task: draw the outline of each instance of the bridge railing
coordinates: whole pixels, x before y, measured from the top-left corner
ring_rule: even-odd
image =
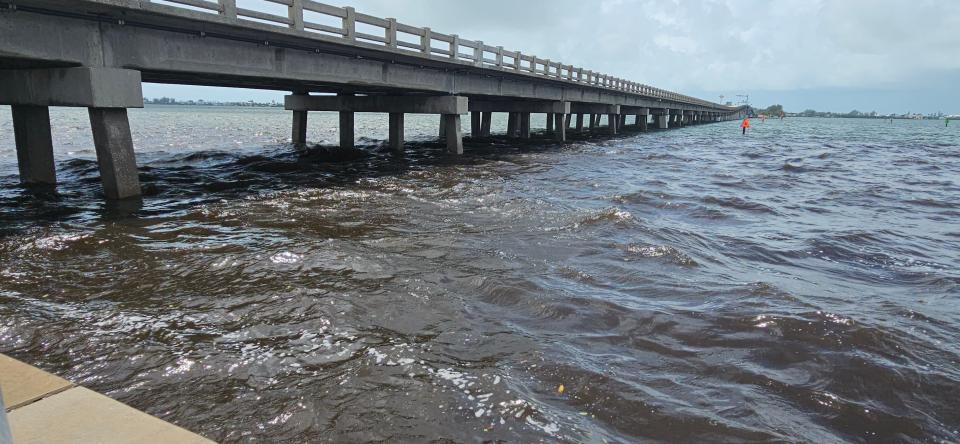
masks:
[[[432,59],[447,58],[454,62],[467,63],[477,67],[490,68],[549,78],[561,81],[637,94],[659,99],[720,108],[718,104],[662,89],[523,53],[462,38],[455,34],[444,34],[425,27],[417,27],[400,23],[393,18],[380,18],[357,12],[351,7],[338,7],[310,0],[241,0],[241,5],[260,4],[286,7],[288,14],[282,15],[237,6],[237,0],[142,0],[147,2],[182,5],[219,15],[237,23],[258,22],[341,39],[345,42],[370,44]]]

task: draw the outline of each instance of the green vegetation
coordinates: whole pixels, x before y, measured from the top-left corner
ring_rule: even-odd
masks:
[[[768,116],[772,116],[777,117],[781,115],[784,111],[783,106],[779,104],[775,104],[770,106],[765,109],[756,111],[759,114],[764,114]]]
[[[875,111],[865,112],[854,110],[845,113],[841,112],[826,112],[807,109],[798,113],[785,112],[782,105],[776,104],[763,109],[755,108],[752,111],[754,115],[758,115],[762,114],[771,117],[778,117],[782,111],[788,117],[815,117],[838,118],[855,118],[898,119],[943,119],[944,113],[932,113],[927,115],[923,115],[918,113],[909,113],[898,114],[894,113],[888,114],[880,114]]]

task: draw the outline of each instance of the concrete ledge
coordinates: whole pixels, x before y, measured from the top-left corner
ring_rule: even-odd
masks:
[[[140,71],[110,68],[76,67],[78,68],[65,68],[17,70],[0,70],[0,104],[15,105],[95,107],[100,108],[143,108],[143,100]]]
[[[35,444],[88,443],[114,444],[125,443],[198,443],[208,444],[212,441],[85,388],[75,386],[68,381],[6,356],[0,354],[0,400],[7,403],[0,413],[5,412],[12,440],[4,436],[7,430],[0,430],[0,443]]]
[[[570,104],[570,112],[577,114],[581,113],[586,114],[621,114],[621,105],[613,105],[593,103],[574,102]]]
[[[524,101],[520,100],[510,101],[486,101],[471,99],[468,107],[470,112],[516,112],[539,113],[550,113],[569,114],[571,109],[570,102],[558,101]]]
[[[8,414],[13,441],[18,444],[39,443],[53,444],[61,443],[212,443],[212,441],[85,388],[75,387],[13,411]]]
[[[71,388],[73,384],[66,380],[38,369],[27,364],[4,355],[0,355],[0,391],[6,404],[6,409],[11,410],[38,400],[46,396]]]
[[[407,113],[418,114],[466,114],[468,110],[468,98],[460,96],[323,96],[301,95],[286,95],[285,100],[285,109],[296,111],[333,111],[356,112]]]

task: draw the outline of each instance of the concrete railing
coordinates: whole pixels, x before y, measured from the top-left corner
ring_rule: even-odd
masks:
[[[434,60],[444,59],[481,68],[491,68],[547,78],[554,80],[636,94],[669,101],[712,107],[726,108],[719,104],[608,75],[515,51],[506,50],[501,46],[492,46],[480,41],[464,39],[455,34],[444,34],[433,30],[399,23],[394,18],[380,18],[357,12],[351,7],[338,7],[310,0],[253,0],[266,6],[279,5],[287,7],[287,15],[282,15],[239,7],[236,0],[140,0],[146,3],[181,5],[193,10],[205,11],[241,25],[245,23],[261,23],[341,39],[345,43],[366,43]]]

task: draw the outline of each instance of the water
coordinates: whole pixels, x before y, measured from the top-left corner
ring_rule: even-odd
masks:
[[[0,115],[0,350],[219,441],[461,441],[626,441],[957,442],[960,436],[960,129],[939,122],[808,119],[756,121],[746,138],[734,122],[569,143],[468,142],[463,158],[445,156],[435,139],[436,117],[408,118],[408,155],[398,160],[385,151],[386,116],[363,115],[357,123],[361,152],[345,154],[319,148],[300,155],[289,147],[289,114],[275,109],[156,107],[130,112],[146,196],[140,209],[103,204],[84,110],[54,111],[60,194],[19,188],[8,107]],[[311,113],[310,139],[336,141],[335,116]]]

